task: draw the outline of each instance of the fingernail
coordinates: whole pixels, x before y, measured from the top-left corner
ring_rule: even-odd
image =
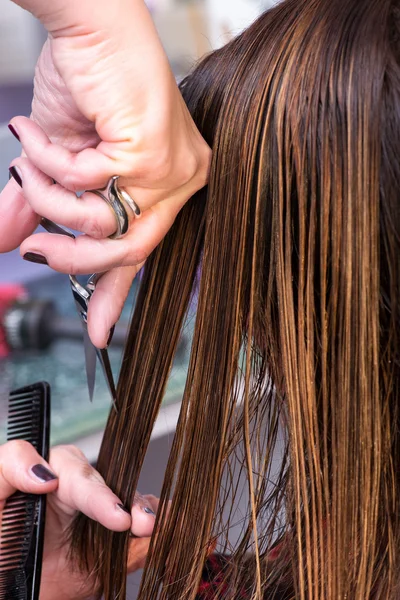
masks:
[[[146,513],[154,517],[156,516],[156,515],[154,511],[148,507],[142,507],[142,510]]]
[[[131,511],[126,508],[123,504],[119,503],[118,502],[117,506],[119,509],[130,515],[131,515]]]
[[[8,127],[10,131],[19,142],[20,140],[20,138],[18,133],[15,128],[12,124],[8,124]]]
[[[58,477],[43,465],[41,464],[37,464],[32,467],[31,470],[35,477],[41,481],[42,482],[48,482],[58,478]]]
[[[16,181],[21,188],[23,187],[22,180],[22,176],[20,169],[17,168],[19,167],[11,166],[9,169],[9,173],[12,178]]]
[[[31,262],[39,264],[48,265],[48,263],[45,257],[39,254],[31,252],[27,252],[23,257],[23,259],[29,262]]]
[[[112,340],[114,333],[115,329],[115,325],[111,328],[107,342],[106,349],[108,348]]]

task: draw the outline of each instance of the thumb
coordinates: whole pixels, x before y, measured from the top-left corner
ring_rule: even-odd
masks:
[[[52,471],[50,465],[41,457],[30,443],[20,440],[13,440],[0,446],[0,505],[3,505],[7,498],[17,490],[28,493],[39,494],[53,492],[58,486],[58,478]]]

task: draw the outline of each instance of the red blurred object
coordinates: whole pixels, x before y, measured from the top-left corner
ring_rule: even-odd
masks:
[[[7,342],[5,331],[3,324],[5,314],[10,307],[15,301],[27,298],[27,293],[25,289],[22,285],[14,284],[4,284],[0,286],[0,359],[8,356],[10,352],[10,348]]]

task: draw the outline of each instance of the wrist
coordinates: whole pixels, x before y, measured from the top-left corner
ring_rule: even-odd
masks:
[[[106,38],[110,32],[117,32],[141,23],[145,14],[149,14],[145,0],[115,0],[111,1],[103,0],[69,0],[65,8],[41,18],[42,23],[53,38],[83,36],[103,33]]]
[[[110,26],[116,27],[120,24],[125,22],[130,15],[134,17],[136,11],[146,9],[145,0],[103,0],[58,0],[16,0],[11,1],[28,11],[38,19],[52,37],[66,37],[99,31]]]

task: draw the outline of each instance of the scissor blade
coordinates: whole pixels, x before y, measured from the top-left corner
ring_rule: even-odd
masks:
[[[96,373],[96,349],[93,345],[86,330],[84,330],[84,339],[85,361],[87,378],[88,386],[90,401],[94,400],[93,399]]]
[[[116,390],[111,366],[107,349],[96,349],[97,355],[99,359],[104,375],[112,400],[115,409],[117,410],[116,399]]]
[[[47,231],[52,234],[59,234],[67,236],[71,238],[75,239],[76,236],[67,228],[62,227],[50,220],[43,217],[42,218],[40,222],[41,226]]]

